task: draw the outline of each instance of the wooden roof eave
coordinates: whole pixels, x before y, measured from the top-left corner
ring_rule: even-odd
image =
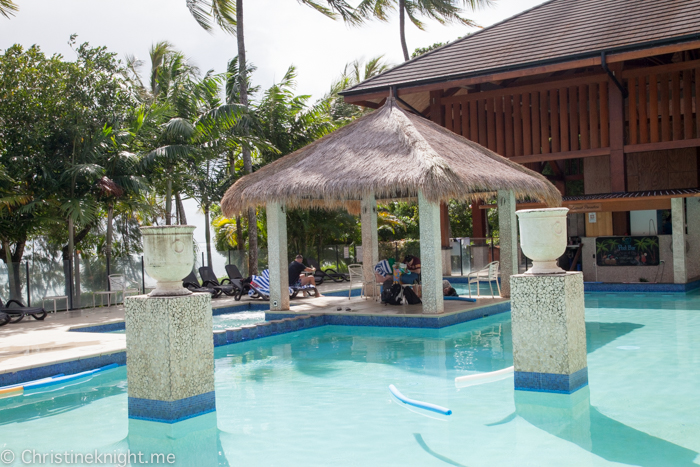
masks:
[[[590,57],[539,65],[521,67],[514,69],[481,73],[470,77],[446,77],[435,81],[422,84],[402,83],[396,84],[397,94],[400,97],[410,94],[485,83],[552,73],[562,71],[597,66],[601,66],[601,56]],[[606,54],[606,63],[611,64],[636,59],[700,48],[700,40],[692,40],[676,43],[615,53]],[[387,97],[389,93],[389,86],[380,88],[343,92],[344,102],[353,104],[362,105],[363,101],[377,101]]]
[[[581,197],[586,199],[571,199],[563,198],[562,207],[568,207],[571,213],[604,212],[613,212],[643,210],[662,210],[671,208],[671,198],[700,198],[700,189],[680,189],[678,190],[664,190],[618,194],[610,194],[588,195]],[[519,203],[515,206],[517,210],[547,208],[544,203]],[[492,209],[497,208],[497,204],[481,204],[479,209]]]

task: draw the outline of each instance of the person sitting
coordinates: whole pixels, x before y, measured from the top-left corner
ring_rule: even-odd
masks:
[[[419,280],[419,275],[421,271],[421,263],[419,258],[411,255],[407,255],[404,259],[404,263],[406,263],[407,268],[409,272],[401,274],[401,283],[406,284],[413,284]]]
[[[458,296],[458,294],[454,288],[453,288],[448,280],[443,280],[442,286],[443,288],[443,294],[445,297],[452,296]]]
[[[289,285],[292,287],[299,287],[311,284],[315,287],[316,285],[315,278],[313,274],[315,272],[315,268],[307,266],[303,264],[303,255],[297,255],[294,261],[290,263],[288,271]],[[311,273],[307,276],[302,276],[301,273]],[[316,297],[322,296],[319,291],[315,296]]]
[[[393,278],[393,265],[394,261],[392,258],[388,260],[383,260],[376,264],[374,268],[375,278],[377,283],[383,283],[387,280]]]

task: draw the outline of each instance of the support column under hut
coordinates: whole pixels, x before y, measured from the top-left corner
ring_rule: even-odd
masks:
[[[376,282],[374,271],[374,267],[378,262],[378,237],[377,214],[377,204],[375,195],[371,194],[363,197],[361,205],[362,254],[364,283],[372,283]],[[366,296],[374,296],[375,292],[375,287],[370,287],[365,290]]]
[[[418,196],[420,232],[421,268],[423,312],[428,313],[443,313],[444,305],[442,285],[442,253],[440,231],[440,207],[438,203],[434,203],[425,199],[423,194],[419,192]]]
[[[517,221],[515,212],[516,208],[516,201],[513,191],[498,191],[498,210],[500,245],[500,273],[501,281],[500,288],[502,297],[507,298],[511,296],[511,289],[510,282],[511,276],[518,273]]]
[[[266,209],[268,236],[268,256],[270,276],[270,310],[274,311],[289,310],[290,305],[289,290],[287,242],[287,227],[286,208],[283,203],[273,202],[269,202]]]

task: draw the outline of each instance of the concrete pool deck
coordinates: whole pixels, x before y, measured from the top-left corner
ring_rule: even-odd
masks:
[[[126,338],[124,334],[105,332],[69,332],[87,328],[124,326],[124,305],[112,306],[51,313],[42,321],[26,318],[21,322],[0,327],[0,386],[13,383],[14,379],[25,381],[54,375],[60,372],[68,374],[116,362],[125,363]],[[347,288],[339,289],[337,283],[320,286],[321,293],[344,293],[340,296],[309,297],[293,299],[290,311],[281,314],[267,312],[266,320],[272,320],[305,315],[324,315],[323,324],[396,326],[401,327],[421,327],[436,328],[481,317],[478,310],[496,304],[509,302],[499,297],[479,299],[477,303],[461,301],[445,301],[445,312],[438,314],[423,314],[421,305],[386,306],[371,299],[364,299],[357,296],[347,299]],[[212,303],[214,314],[234,312],[241,308],[264,310],[268,302],[243,298],[239,301],[226,297],[214,299]],[[465,311],[474,311],[469,318],[449,323]],[[391,319],[412,319],[409,323],[396,321]],[[425,323],[419,323],[418,319],[429,320]]]

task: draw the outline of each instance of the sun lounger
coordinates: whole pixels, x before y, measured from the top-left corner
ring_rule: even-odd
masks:
[[[210,293],[212,296],[212,298],[216,298],[221,295],[221,291],[215,289],[211,287],[204,287],[200,285],[198,280],[194,271],[192,271],[187,277],[183,279],[183,287],[184,287],[193,292]]]
[[[220,283],[216,276],[211,267],[200,267],[199,270],[200,275],[203,281],[203,286],[213,288],[222,292],[228,296],[235,296],[237,291],[238,291],[236,286],[232,284],[230,279],[223,279]]]
[[[265,269],[260,276],[253,275],[250,285],[251,289],[248,293],[251,298],[261,298],[264,300],[270,300],[270,287],[269,270]],[[290,298],[295,298],[299,292],[309,292],[314,291],[315,294],[319,294],[317,290],[314,286],[309,284],[301,287],[289,287],[289,292]]]
[[[0,312],[0,326],[2,326],[8,324],[10,321],[10,315]]]
[[[237,266],[233,264],[225,265],[225,269],[227,273],[229,280],[238,279],[242,279],[243,277],[240,271],[237,267]]]
[[[329,279],[335,282],[349,281],[349,275],[336,272],[336,271],[331,268],[326,268],[326,271],[322,270],[320,264],[315,259],[311,258],[306,258],[306,260],[310,266],[316,269],[314,276],[316,280],[317,285],[320,285],[325,279]]]
[[[14,323],[21,321],[26,316],[31,316],[37,320],[43,320],[47,315],[46,311],[41,307],[26,307],[19,301],[13,299],[4,304],[0,298],[0,312],[9,316],[9,322]],[[12,304],[18,305],[15,307],[11,307]],[[3,323],[7,325],[7,322]]]

